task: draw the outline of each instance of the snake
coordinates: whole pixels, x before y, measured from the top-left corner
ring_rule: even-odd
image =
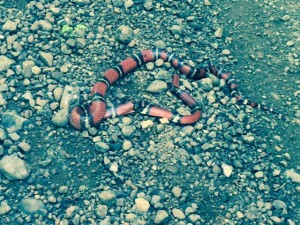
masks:
[[[237,83],[230,73],[216,65],[210,62],[209,66],[201,67],[195,67],[185,63],[182,59],[175,54],[159,49],[146,49],[125,59],[115,66],[105,71],[104,73],[93,86],[90,95],[91,103],[74,106],[71,110],[69,118],[69,122],[74,128],[79,130],[88,129],[92,127],[98,127],[101,121],[106,118],[124,115],[133,112],[139,112],[144,115],[165,118],[171,122],[184,125],[196,123],[201,118],[202,112],[200,105],[197,102],[188,92],[181,89],[179,85],[180,76],[177,74],[173,74],[171,92],[183,101],[191,110],[191,115],[183,115],[157,106],[150,102],[142,101],[133,101],[114,107],[107,107],[105,96],[110,86],[126,75],[149,62],[153,62],[161,58],[165,62],[169,62],[171,66],[187,77],[193,80],[200,80],[208,77],[209,73],[218,78],[224,80],[231,97],[236,99],[236,102],[241,104],[246,105],[276,114],[282,119],[284,116],[271,107],[246,99],[239,93]]]

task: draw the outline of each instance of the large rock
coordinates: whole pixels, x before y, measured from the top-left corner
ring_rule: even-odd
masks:
[[[25,162],[25,161],[21,159],[15,155],[11,155],[9,156],[5,156],[1,159],[0,164],[0,169],[4,175],[8,180],[25,179],[28,177],[30,172],[28,166]]]

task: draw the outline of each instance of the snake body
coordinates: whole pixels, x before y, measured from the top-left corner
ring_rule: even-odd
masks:
[[[191,115],[180,115],[154,105],[150,103],[142,102],[137,103],[131,102],[121,105],[115,108],[107,108],[105,98],[108,88],[118,80],[127,74],[149,62],[152,62],[161,59],[165,62],[169,62],[171,66],[178,70],[181,74],[185,74],[189,78],[196,80],[199,80],[207,77],[207,71],[219,78],[224,80],[229,90],[231,96],[235,98],[237,102],[245,105],[249,105],[254,108],[259,108],[281,115],[276,111],[274,109],[243,98],[238,92],[237,83],[233,77],[227,72],[214,65],[210,65],[209,67],[202,67],[196,68],[184,63],[183,60],[174,54],[162,50],[156,49],[154,50],[143,50],[138,54],[133,55],[124,60],[118,65],[107,70],[101,78],[94,85],[91,91],[91,103],[88,105],[75,106],[71,111],[70,116],[70,124],[75,128],[80,130],[85,128],[96,127],[99,125],[103,118],[106,118],[114,116],[124,115],[133,111],[138,111],[143,114],[153,116],[166,118],[173,122],[181,124],[191,124],[197,122],[201,117],[202,112],[200,107],[194,98],[184,91],[179,88],[179,75],[177,74],[173,75],[172,86],[172,92],[190,107],[191,111]]]

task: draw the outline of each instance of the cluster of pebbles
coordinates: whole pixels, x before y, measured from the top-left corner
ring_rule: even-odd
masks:
[[[88,101],[90,88],[101,73],[132,54],[148,48],[159,48],[178,53],[189,65],[204,65],[213,56],[222,64],[234,64],[237,60],[230,54],[230,41],[217,17],[222,8],[212,1],[132,0],[108,0],[102,1],[78,0],[30,1],[24,9],[0,7],[0,117],[0,224],[98,224],[102,225],[117,224],[283,224],[295,225],[300,223],[299,199],[300,185],[300,173],[290,165],[292,156],[284,150],[276,130],[287,125],[273,116],[265,116],[263,112],[244,106],[237,106],[229,96],[223,81],[211,76],[200,81],[181,79],[181,88],[191,93],[203,107],[203,116],[196,124],[185,126],[172,125],[165,119],[160,119],[134,114],[104,120],[99,128],[77,131],[68,125],[68,114],[71,107],[83,100]],[[115,105],[134,99],[144,99],[184,114],[189,113],[188,108],[172,95],[168,89],[173,71],[170,64],[157,60],[146,65],[121,80],[112,88],[107,97],[108,105]],[[294,64],[285,71],[298,71],[299,61],[297,53],[290,53],[289,58]],[[286,43],[288,47],[299,48],[299,36]],[[294,105],[294,122],[299,121],[299,108]],[[300,98],[299,79],[297,89],[292,97]],[[291,15],[283,15],[282,21],[292,21]],[[261,128],[268,131],[268,136],[260,135]]]

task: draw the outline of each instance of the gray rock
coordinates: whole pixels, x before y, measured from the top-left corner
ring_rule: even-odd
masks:
[[[46,66],[51,67],[53,64],[53,57],[51,53],[41,52],[43,51],[39,52],[39,55],[41,60]]]
[[[172,25],[170,29],[171,31],[174,35],[176,34],[178,35],[182,34],[183,27],[178,25],[173,25],[173,27]]]
[[[133,39],[133,30],[128,26],[122,25],[118,27],[115,33],[115,35],[116,39],[122,43],[127,44]]]
[[[75,87],[67,85],[68,86],[65,86],[61,99],[60,106],[61,109],[71,110],[69,109],[75,106],[75,105],[79,105],[80,97],[80,92],[79,87]]]
[[[3,215],[7,213],[11,210],[11,208],[7,203],[7,201],[2,201],[0,204],[0,215]]]
[[[112,2],[113,6],[118,7],[122,7],[124,3],[124,0],[112,0]]]
[[[10,31],[10,32],[18,30],[17,29],[17,23],[10,20],[8,20],[3,24],[2,29],[2,31]]]
[[[29,124],[29,120],[26,119],[16,114],[16,113],[12,111],[10,112],[5,112],[2,116],[2,123],[3,127],[7,130],[8,133],[12,133],[21,130],[25,125]]]
[[[95,208],[95,213],[98,218],[105,218],[107,214],[108,208],[106,205],[97,205],[96,210]]]
[[[102,203],[109,206],[115,204],[116,200],[116,195],[113,191],[109,190],[105,191],[102,191],[99,195],[100,198]]]
[[[151,10],[153,7],[153,0],[144,0],[144,2],[143,6],[145,10]]]
[[[91,0],[74,0],[73,2],[80,6],[87,5],[85,4],[90,4],[91,2]]]
[[[274,200],[273,202],[273,206],[277,209],[286,209],[287,206],[286,206],[285,202],[284,202],[280,200]]]
[[[148,86],[146,90],[149,92],[154,93],[159,93],[164,92],[167,88],[167,83],[163,81],[159,80],[154,80],[156,81],[151,82],[149,86]]]
[[[285,173],[285,176],[288,178],[292,179],[293,182],[300,183],[300,174],[296,173],[292,168],[291,170],[287,170]]]
[[[135,127],[130,125],[128,126],[123,126],[122,129],[122,134],[127,138],[133,138],[135,129]]]
[[[79,48],[83,49],[86,45],[87,44],[86,39],[82,38],[77,38],[76,41],[76,47]]]
[[[10,156],[5,156],[1,159],[0,164],[0,169],[4,175],[8,180],[25,179],[28,177],[30,172],[28,166],[25,162],[25,161],[21,159],[15,155],[8,155]]]
[[[34,198],[29,198],[27,199],[22,199],[20,203],[20,209],[24,212],[28,214],[44,214],[45,212],[45,208],[44,203],[40,200],[38,200]]]
[[[69,120],[68,115],[69,114],[68,110],[64,109],[61,109],[63,110],[59,110],[55,115],[54,114],[51,120],[53,124],[57,126],[58,127],[65,127],[68,123]]]
[[[4,141],[7,137],[7,135],[4,129],[0,128],[0,141]]]
[[[0,72],[2,72],[8,70],[15,62],[15,61],[3,55],[1,55],[0,58]]]
[[[169,217],[168,213],[164,210],[158,210],[155,217],[154,222],[156,224],[163,224],[167,222],[169,218]]]
[[[102,153],[108,152],[109,148],[110,149],[109,145],[104,142],[99,141],[95,143],[95,146],[96,150]]]
[[[39,26],[39,28],[44,31],[51,31],[53,28],[52,24],[48,21],[46,20],[40,20],[39,22],[38,20]]]

